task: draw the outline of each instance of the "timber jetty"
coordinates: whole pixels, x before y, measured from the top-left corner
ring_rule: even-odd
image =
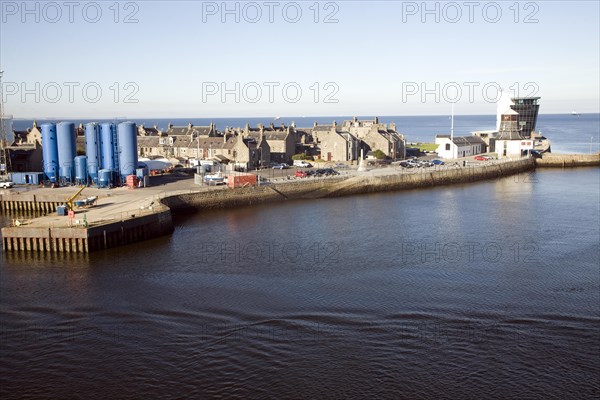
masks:
[[[52,189],[35,189],[28,192],[0,191],[0,211],[15,216],[13,226],[2,228],[2,243],[4,252],[80,253],[85,253],[112,248],[173,233],[172,213],[253,205],[268,202],[338,197],[366,193],[405,190],[489,180],[531,171],[537,166],[547,166],[532,158],[520,158],[490,161],[465,167],[454,165],[437,166],[429,169],[407,170],[397,166],[373,169],[364,173],[358,172],[341,176],[318,179],[304,178],[294,178],[264,185],[230,189],[226,187],[197,187],[191,179],[163,186],[156,186],[140,189],[119,188],[110,190],[89,188],[88,193],[98,196],[97,206],[87,209],[77,209],[74,218],[55,215],[56,207],[77,191],[76,187]],[[600,165],[593,162],[600,160],[600,154],[584,162],[577,161],[574,165]],[[563,159],[565,166],[574,164]],[[35,212],[45,214],[35,218]]]

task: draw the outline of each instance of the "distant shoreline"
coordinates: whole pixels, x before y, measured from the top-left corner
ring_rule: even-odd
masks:
[[[121,120],[177,120],[218,119],[222,120],[229,119],[259,119],[273,121],[275,116],[185,116],[181,117],[177,116],[160,116],[122,117],[118,117],[23,117],[13,117],[12,121],[63,121],[67,120],[86,121],[111,121],[116,119]],[[277,120],[294,118],[299,119],[309,119],[313,118],[318,119],[328,118],[337,119],[351,119],[353,115],[325,115],[321,116],[310,115],[306,116],[282,116]],[[381,119],[404,117],[448,117],[450,114],[418,114],[416,115],[400,114],[398,115],[377,115]],[[477,117],[484,116],[496,119],[496,114],[455,114],[455,118],[460,117]],[[537,116],[573,116],[569,111],[564,113],[541,113]],[[583,113],[576,114],[577,116],[596,115],[600,115],[600,113],[595,112]],[[358,119],[372,118],[376,115],[357,115]]]

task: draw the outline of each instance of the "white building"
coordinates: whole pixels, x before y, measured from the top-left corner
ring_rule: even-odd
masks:
[[[484,153],[486,150],[486,143],[481,138],[477,136],[452,137],[449,135],[436,135],[435,144],[438,145],[437,151],[438,157],[448,159],[466,157]]]
[[[534,147],[534,140],[532,139],[523,138],[520,134],[519,119],[519,114],[515,110],[509,109],[502,113],[501,120],[499,127],[499,133],[495,140],[495,150],[499,158],[506,157],[522,156],[529,154]]]

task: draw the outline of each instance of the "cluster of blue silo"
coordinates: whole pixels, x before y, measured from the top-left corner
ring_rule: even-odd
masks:
[[[43,172],[51,182],[58,182],[64,184],[91,184],[103,187],[108,187],[125,182],[128,175],[135,175],[138,161],[137,154],[137,129],[135,123],[125,122],[117,124],[109,123],[98,124],[92,122],[85,125],[85,140],[86,156],[77,156],[75,127],[73,123],[62,122],[57,124],[42,124],[42,131]]]

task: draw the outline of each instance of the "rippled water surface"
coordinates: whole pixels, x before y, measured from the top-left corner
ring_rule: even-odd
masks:
[[[467,185],[303,202],[293,202],[180,216],[173,236],[86,256],[29,256],[2,253],[0,273],[0,397],[107,398],[419,398],[591,398],[600,396],[600,293],[599,240],[600,168],[547,171]]]

